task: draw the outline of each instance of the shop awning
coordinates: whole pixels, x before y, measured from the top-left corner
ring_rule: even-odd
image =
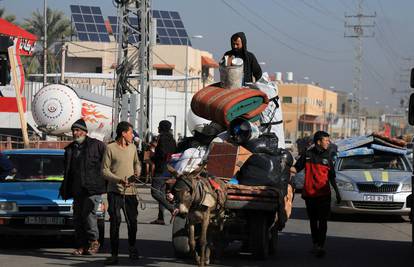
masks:
[[[21,56],[22,55],[31,55],[33,51],[35,44],[36,40],[38,39],[37,36],[6,20],[0,18],[0,35],[7,36],[9,36],[13,38],[18,38],[20,42],[19,41],[18,48]]]
[[[154,64],[153,67],[155,69],[175,69],[175,65],[173,64]]]
[[[201,56],[201,62],[203,67],[218,68],[219,66],[219,64],[212,58],[210,58],[206,56]]]

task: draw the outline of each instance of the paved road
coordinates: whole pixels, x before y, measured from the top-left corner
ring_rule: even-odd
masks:
[[[280,233],[278,255],[266,261],[260,262],[251,260],[248,255],[240,255],[237,251],[237,244],[233,244],[228,250],[220,263],[213,266],[287,266],[291,267],[298,266],[364,266],[412,266],[414,262],[414,251],[411,247],[411,225],[399,217],[363,216],[355,216],[338,219],[329,223],[327,247],[327,256],[322,259],[316,259],[309,253],[310,243],[309,228],[303,202],[298,195],[295,201],[293,216],[282,233]],[[70,243],[63,240],[58,241],[33,238],[29,239],[0,240],[0,266],[14,267],[47,266],[102,266],[104,258],[109,255],[109,241],[107,238],[103,253],[94,256],[85,256],[77,257],[69,255],[72,250]],[[174,258],[170,242],[171,225],[159,226],[148,224],[157,215],[157,207],[151,199],[148,190],[143,190],[141,196],[147,201],[146,210],[140,211],[139,220],[138,246],[143,259],[133,263],[127,257],[126,226],[123,222],[121,235],[122,241],[122,248],[120,252],[120,266],[193,266],[193,261],[179,261]],[[109,231],[109,223],[105,230]]]

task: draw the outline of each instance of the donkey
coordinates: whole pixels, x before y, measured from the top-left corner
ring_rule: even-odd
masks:
[[[191,252],[199,266],[204,266],[209,264],[211,250],[208,241],[213,239],[213,234],[211,226],[217,227],[220,232],[223,228],[224,214],[224,206],[226,199],[225,183],[219,179],[207,176],[202,165],[196,170],[188,174],[183,174],[178,176],[177,172],[173,168],[169,168],[170,172],[177,178],[174,188],[176,201],[180,215],[187,216],[189,229],[189,243]],[[201,223],[201,231],[199,239],[200,253],[199,257],[196,249],[195,226]]]

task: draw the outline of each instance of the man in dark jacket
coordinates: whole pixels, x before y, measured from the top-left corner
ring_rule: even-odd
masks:
[[[247,41],[244,32],[239,32],[231,35],[231,44],[232,50],[227,51],[224,55],[227,56],[232,56],[237,58],[241,58],[243,60],[244,76],[243,81],[243,85],[253,81],[252,77],[254,77],[256,81],[261,78],[262,74],[261,68],[254,54],[247,50]]]
[[[152,159],[155,165],[155,176],[152,181],[151,193],[154,199],[156,199],[159,203],[159,207],[158,218],[150,223],[164,225],[164,210],[166,209],[173,213],[174,206],[166,199],[165,193],[166,187],[165,181],[167,178],[162,176],[167,172],[167,164],[169,159],[171,155],[175,153],[176,149],[176,142],[171,132],[171,124],[168,120],[164,120],[159,123],[158,132],[159,130],[159,135],[157,139],[157,144],[154,155]]]
[[[334,163],[332,157],[332,153],[330,149],[330,143],[329,134],[323,131],[317,131],[314,136],[314,144],[302,155],[291,169],[292,174],[299,172],[305,168],[305,177],[304,186],[302,192],[302,196],[305,201],[308,215],[310,223],[313,246],[312,252],[321,258],[325,253],[324,246],[326,238],[327,228],[327,221],[330,214],[331,193],[330,184],[336,193],[336,199],[339,204],[341,199],[336,182],[335,176]]]
[[[101,201],[101,194],[105,192],[105,181],[102,175],[101,168],[102,159],[105,151],[105,144],[98,140],[87,136],[88,129],[84,120],[80,119],[71,126],[74,141],[65,148],[64,160],[65,164],[64,178],[60,190],[61,197],[65,200],[73,198],[73,211],[75,231],[78,247],[73,253],[74,255],[93,254],[97,253],[100,245],[98,241],[99,235],[96,212]]]

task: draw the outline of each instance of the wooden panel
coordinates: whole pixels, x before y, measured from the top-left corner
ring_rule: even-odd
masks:
[[[242,147],[238,147],[228,143],[213,143],[211,150],[209,154],[207,167],[207,171],[211,174],[218,177],[232,177],[238,171],[240,167],[247,159],[251,154],[251,153]]]

